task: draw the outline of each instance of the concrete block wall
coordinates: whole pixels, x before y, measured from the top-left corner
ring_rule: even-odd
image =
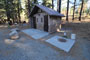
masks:
[[[61,22],[60,18],[55,18],[49,17],[49,33],[53,33],[58,31],[56,30],[61,28],[60,27]]]

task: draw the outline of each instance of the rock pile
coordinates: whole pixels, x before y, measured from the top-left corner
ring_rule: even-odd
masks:
[[[13,29],[12,29],[10,34],[9,35],[11,39],[15,40],[19,38],[19,34],[18,33],[19,29],[17,28]]]

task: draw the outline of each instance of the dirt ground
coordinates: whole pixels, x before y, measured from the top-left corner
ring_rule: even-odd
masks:
[[[63,26],[63,28],[70,31],[70,33],[75,33],[76,35],[76,46],[78,46],[77,49],[80,49],[81,47],[81,50],[77,52],[82,52],[85,57],[90,60],[89,56],[90,58],[90,23],[85,22],[87,23],[84,22],[82,23],[68,23]]]
[[[8,35],[11,29],[10,27],[9,29],[4,25],[0,26],[0,60],[90,60],[90,23],[80,23],[72,24],[74,23],[71,23],[64,25],[63,28],[66,32],[67,30],[68,38],[70,38],[70,34],[73,33],[75,33],[77,38],[76,37],[76,42],[74,46],[72,48],[69,53],[67,53],[49,44],[44,42],[44,40],[48,39],[56,35],[63,36],[63,32],[55,33],[49,35],[42,38],[38,40],[36,40],[28,36],[21,32],[19,33],[20,35],[20,39],[16,40],[13,42],[5,42],[5,38],[6,39],[10,37]],[[20,29],[22,30],[21,27]]]

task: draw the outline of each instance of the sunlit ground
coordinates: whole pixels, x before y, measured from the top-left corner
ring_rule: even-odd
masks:
[[[9,26],[5,25],[0,25],[0,28],[3,28],[4,26],[4,28]]]
[[[15,42],[15,40],[7,39],[6,39],[3,41],[7,44],[11,44]]]

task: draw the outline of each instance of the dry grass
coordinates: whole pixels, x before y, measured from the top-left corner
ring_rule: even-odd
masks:
[[[83,38],[85,38],[89,39],[90,37],[90,23],[66,23],[64,27],[66,27],[72,29],[72,32],[75,33]]]
[[[68,20],[70,22],[78,23],[79,22],[90,22],[90,16],[82,16],[81,21],[79,21],[79,17],[76,15],[73,22],[72,17],[72,15],[69,15]],[[64,17],[63,16],[62,21],[66,21],[66,17]]]

